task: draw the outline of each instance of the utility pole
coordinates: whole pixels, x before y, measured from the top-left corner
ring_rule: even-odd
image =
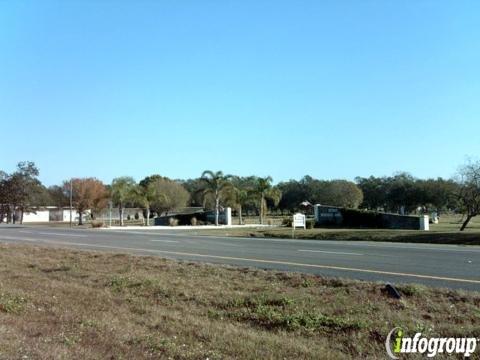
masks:
[[[72,220],[72,216],[73,198],[73,182],[71,178],[70,183],[70,228],[74,227],[73,226]]]

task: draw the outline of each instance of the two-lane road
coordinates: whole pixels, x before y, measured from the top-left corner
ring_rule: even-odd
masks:
[[[169,258],[291,271],[308,272],[327,276],[396,283],[419,283],[431,286],[446,287],[480,291],[480,246],[461,246],[370,242],[297,240],[285,239],[239,238],[197,236],[194,233],[164,230],[87,230],[24,226],[15,227],[0,225],[0,241],[11,243],[29,243],[34,244],[153,255]]]

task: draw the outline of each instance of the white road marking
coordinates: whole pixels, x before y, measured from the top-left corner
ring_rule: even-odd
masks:
[[[246,245],[242,245],[227,243],[221,243],[219,244],[223,246],[234,247],[247,247]],[[218,243],[214,242],[211,242],[211,244],[219,245],[218,244],[220,243],[216,242]]]
[[[378,270],[357,268],[301,263],[277,260],[271,260],[255,258],[245,258],[203,254],[161,250],[148,249],[125,247],[119,247],[106,245],[66,242],[62,241],[42,240],[23,238],[12,238],[16,240],[19,240],[48,243],[52,244],[73,246],[77,246],[93,248],[105,248],[115,250],[123,250],[171,255],[184,256],[188,256],[226,260],[240,261],[256,263],[275,264],[322,269],[355,272],[376,274],[394,276],[416,278],[434,280],[465,283],[480,284],[480,280],[447,277],[408,273],[385,271]],[[0,235],[0,239],[9,238]]]
[[[0,238],[2,240],[15,240],[24,241],[37,242],[42,241],[37,239],[31,238],[23,238],[8,236],[1,235]]]
[[[149,241],[155,242],[159,242],[174,243],[178,243],[178,241],[172,240],[162,240],[156,239],[152,239]]]
[[[209,244],[214,245],[218,245],[232,247],[248,247],[248,245],[246,244],[234,244],[230,241],[216,241],[215,239],[211,239],[204,238],[203,240],[202,238],[200,243],[199,239],[192,239],[188,241],[191,243],[204,245]]]
[[[306,249],[304,250],[300,249],[297,251],[301,252],[305,252],[322,253],[330,254],[345,255],[351,255],[358,256],[362,256],[365,254],[358,253],[340,252],[331,251],[315,250]]]
[[[68,236],[75,237],[86,237],[89,235],[81,234],[63,233],[48,232],[36,231],[30,231],[20,230],[17,232],[22,233],[33,234],[46,235],[61,236],[70,237]]]
[[[480,253],[480,249],[478,245],[466,245],[444,244],[411,243],[389,242],[388,241],[371,244],[367,244],[362,241],[351,240],[347,243],[343,240],[338,241],[338,243],[328,240],[328,244],[333,245],[350,246],[363,247],[361,246],[370,247],[377,247],[398,249],[409,250],[422,250],[435,251],[458,252],[470,252],[468,253],[476,252]],[[398,244],[397,246],[387,244]],[[459,249],[458,247],[463,247],[463,249]],[[425,245],[423,246],[417,246],[419,245]],[[440,246],[446,246],[444,247],[438,247]]]
[[[173,234],[170,236],[183,236],[181,237],[195,236],[199,238],[207,238],[234,241],[272,242],[287,243],[308,244],[313,246],[318,245],[336,245],[340,246],[369,247],[376,247],[412,250],[412,249],[419,250],[458,252],[480,252],[480,245],[466,245],[446,244],[424,243],[407,243],[384,241],[375,241],[372,243],[371,241],[353,240],[321,240],[313,239],[309,240],[305,239],[283,239],[263,238],[251,237],[229,236],[215,236],[196,234],[182,233],[184,234]],[[458,248],[463,246],[463,249]]]
[[[127,231],[107,230],[103,230],[101,231],[107,234],[132,234],[148,236],[158,236],[179,237],[188,237],[192,234],[187,234],[159,233],[154,233],[146,231],[145,232],[137,231]]]

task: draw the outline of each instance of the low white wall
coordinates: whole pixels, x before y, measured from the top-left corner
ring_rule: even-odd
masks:
[[[36,211],[36,213],[30,212],[24,212],[23,217],[23,222],[25,223],[38,222],[49,222],[49,211],[47,210],[44,210],[40,211]],[[20,219],[21,213],[18,213],[17,218],[18,222]]]
[[[69,209],[65,210],[64,208],[63,213],[63,222],[70,222],[70,211]],[[72,211],[72,221],[74,222],[78,222],[79,220],[79,216],[78,212],[74,209]],[[90,210],[86,210],[83,215],[83,219],[85,222],[85,220],[90,218]]]

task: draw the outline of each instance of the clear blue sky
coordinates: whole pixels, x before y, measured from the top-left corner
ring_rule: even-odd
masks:
[[[19,160],[34,160],[41,169],[41,180],[50,186],[73,176],[95,176],[107,182],[116,176],[131,175],[137,179],[155,173],[175,178],[198,177],[205,168],[241,175],[271,175],[276,182],[309,174],[318,178],[352,178],[356,176],[389,175],[397,171],[407,171],[418,177],[452,176],[466,157],[480,155],[480,1],[257,1],[62,1],[29,1],[0,0],[0,116],[1,146],[0,169],[11,171]]]

